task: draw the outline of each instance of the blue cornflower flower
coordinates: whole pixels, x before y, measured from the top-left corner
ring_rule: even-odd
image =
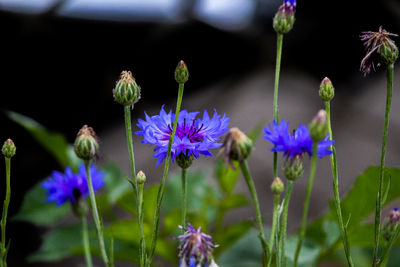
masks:
[[[284,3],[287,5],[292,6],[296,6],[296,0],[284,0]]]
[[[79,165],[79,170],[77,174],[73,173],[70,167],[66,168],[64,174],[53,170],[52,176],[42,183],[43,188],[47,189],[47,197],[46,201],[51,202],[55,202],[59,206],[63,204],[68,201],[73,204],[80,200],[81,198],[89,195],[88,187],[85,168],[83,164]],[[91,165],[90,169],[93,186],[94,191],[96,191],[104,186],[105,183],[104,178],[105,174],[99,170],[97,170],[95,165]]]
[[[179,226],[180,228],[185,230],[185,233],[177,238],[181,243],[178,248],[179,254],[179,267],[218,267],[212,257],[212,249],[219,245],[214,244],[212,237],[208,235],[201,232],[201,226],[196,230],[189,222],[186,228]]]
[[[292,159],[297,156],[301,156],[306,153],[310,156],[312,155],[312,147],[313,141],[310,135],[309,131],[306,126],[300,124],[293,134],[289,134],[289,125],[286,121],[282,120],[279,124],[274,120],[271,127],[270,125],[264,129],[266,135],[263,137],[267,140],[271,142],[275,146],[270,151],[277,152],[283,152],[284,156]],[[329,135],[327,135],[324,140],[318,142],[318,147],[317,154],[319,158],[322,158],[323,156],[332,154],[332,150],[329,150],[330,146],[334,144],[334,140],[329,140]]]
[[[220,141],[220,136],[227,132],[230,118],[225,115],[221,116],[215,111],[212,119],[205,110],[202,118],[195,118],[199,112],[190,112],[183,110],[179,112],[178,123],[174,140],[171,151],[171,156],[173,161],[181,153],[188,157],[192,155],[196,158],[201,154],[205,156],[212,156],[209,150],[222,146],[222,144],[216,142]],[[149,116],[145,113],[146,120],[139,119],[138,125],[141,130],[135,133],[143,137],[142,143],[148,143],[155,146],[155,152],[154,157],[158,158],[156,165],[158,165],[166,158],[168,147],[169,139],[172,132],[175,115],[172,111],[166,113],[163,105],[159,115]]]

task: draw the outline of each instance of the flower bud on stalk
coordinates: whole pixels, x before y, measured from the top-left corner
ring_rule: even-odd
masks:
[[[299,156],[296,156],[292,159],[287,159],[284,166],[284,171],[285,177],[289,180],[294,181],[296,180],[303,175],[304,168],[303,167],[302,157],[298,155]]]
[[[80,130],[77,135],[74,145],[74,149],[77,156],[81,159],[87,161],[85,160],[90,160],[95,158],[98,152],[99,147],[96,135],[93,129],[94,128],[89,127],[85,124]]]
[[[5,158],[12,158],[16,153],[16,147],[12,140],[11,139],[7,139],[9,140],[6,140],[2,148],[2,154],[3,154]]]
[[[328,133],[329,129],[328,130],[327,116],[326,111],[321,109],[314,118],[310,124],[310,135],[314,142],[315,141],[319,141],[324,139]]]
[[[179,84],[183,84],[187,82],[189,77],[189,73],[186,65],[184,61],[182,59],[178,64],[175,70],[175,79]]]
[[[399,208],[394,208],[391,212],[388,219],[387,220],[383,227],[382,232],[383,236],[387,242],[388,241],[389,241],[394,233],[395,231],[395,229],[400,220],[400,213],[398,209]]]
[[[280,195],[284,190],[284,185],[282,181],[279,177],[276,177],[273,181],[271,185],[271,191],[272,191],[274,195]]]
[[[144,172],[143,171],[139,171],[136,176],[136,177],[138,184],[144,184],[146,181],[146,177]]]
[[[192,165],[193,161],[193,155],[188,156],[183,153],[180,153],[175,159],[178,166],[183,169],[187,169]]]
[[[333,86],[332,83],[328,77],[325,77],[322,81],[320,85],[319,94],[320,98],[325,102],[330,101],[333,99],[335,91]]]
[[[222,152],[224,155],[225,162],[230,164],[233,167],[232,161],[235,160],[240,162],[248,158],[251,153],[253,147],[253,143],[251,139],[250,139],[241,131],[235,127],[230,129],[225,138],[223,144]]]
[[[273,26],[275,30],[278,34],[285,34],[289,32],[293,27],[295,21],[296,1],[297,0],[285,0],[284,2],[279,8],[273,19]]]
[[[135,104],[140,99],[140,95],[141,91],[130,71],[122,71],[119,79],[114,89],[113,90],[114,100],[120,104],[127,106]]]

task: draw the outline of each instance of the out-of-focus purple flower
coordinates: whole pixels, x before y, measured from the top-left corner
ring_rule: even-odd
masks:
[[[284,0],[284,4],[288,5],[289,6],[296,6],[296,0]]]
[[[196,230],[189,222],[186,228],[179,226],[180,228],[185,230],[185,233],[177,238],[181,243],[178,248],[179,254],[179,267],[218,267],[212,257],[212,249],[218,246],[214,243],[212,237],[208,235],[201,232],[201,226]]]
[[[46,201],[51,202],[55,202],[59,206],[66,202],[75,203],[81,198],[88,196],[89,194],[85,168],[83,164],[80,164],[78,173],[74,174],[70,167],[66,168],[64,173],[53,171],[52,175],[47,180],[42,183],[42,187],[47,190],[47,197]],[[97,170],[95,165],[91,165],[90,169],[93,187],[94,191],[96,191],[104,186],[105,183],[104,178],[105,174],[99,170]]]
[[[274,119],[273,123],[264,129],[265,134],[264,138],[274,144],[274,146],[270,151],[277,152],[283,152],[284,156],[289,157],[287,158],[292,159],[296,156],[301,156],[306,153],[310,156],[312,155],[312,151],[313,141],[310,135],[309,131],[306,126],[300,124],[293,134],[289,134],[289,124],[283,120],[278,124]],[[334,140],[329,140],[329,136],[326,136],[324,140],[318,142],[318,149],[317,154],[319,158],[322,158],[323,156],[333,154],[329,147],[334,144]]]
[[[220,136],[228,131],[228,127],[230,118],[225,115],[221,116],[215,111],[212,119],[205,110],[202,118],[196,118],[198,112],[189,112],[183,109],[179,114],[178,123],[174,140],[171,151],[172,160],[174,161],[175,157],[182,153],[188,157],[192,155],[196,158],[201,154],[207,156],[212,156],[210,150],[221,146],[220,140]],[[172,111],[166,113],[163,106],[159,115],[149,116],[145,113],[146,120],[139,119],[138,125],[141,130],[135,133],[143,137],[142,143],[148,143],[155,146],[155,152],[154,157],[158,158],[157,166],[166,158],[168,147],[169,139],[172,132],[175,115]]]

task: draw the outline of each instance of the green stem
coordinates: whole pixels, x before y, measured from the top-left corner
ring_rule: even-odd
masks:
[[[132,137],[131,114],[131,106],[127,104],[124,108],[125,125],[126,131],[126,135],[130,162],[132,182],[131,183],[133,187],[134,191],[136,204],[136,208],[138,215],[138,225],[140,234],[140,238],[141,242],[140,241],[139,261],[144,264],[145,264],[146,260],[145,242],[145,238],[142,220],[139,217],[141,216],[140,211],[140,205],[138,202],[139,195],[138,190],[138,185],[136,177],[135,161],[134,156],[133,142]],[[144,267],[145,265],[140,265]]]
[[[246,160],[243,160],[240,164],[241,170],[248,186],[250,193],[252,197],[255,211],[256,215],[256,221],[258,225],[259,231],[259,238],[262,246],[263,252],[263,266],[267,266],[266,265],[268,261],[268,257],[270,257],[270,249],[268,248],[268,244],[266,241],[262,222],[262,218],[259,203],[255,186],[251,175]]]
[[[382,254],[379,261],[378,260],[377,266],[385,266],[388,258],[389,253],[394,243],[399,235],[400,231],[400,224],[397,224],[395,230],[390,239],[387,243],[383,250]]]
[[[310,175],[307,186],[306,195],[306,197],[304,203],[302,219],[301,225],[295,253],[294,263],[294,267],[297,267],[298,263],[298,260],[302,246],[303,241],[305,234],[307,223],[307,219],[310,201],[311,194],[315,176],[316,169],[317,155],[318,142],[314,140],[313,143],[313,152],[311,160],[311,164]]]
[[[388,66],[387,73],[387,93],[385,115],[384,128],[382,140],[381,160],[380,165],[379,185],[377,195],[376,205],[375,222],[374,228],[375,230],[375,243],[373,255],[373,262],[372,266],[377,266],[377,257],[379,246],[379,240],[381,229],[381,212],[383,204],[382,205],[383,188],[383,184],[385,164],[386,145],[387,139],[389,121],[391,106],[392,97],[393,77],[394,65],[392,64]]]
[[[92,183],[89,160],[85,160],[85,166],[89,191],[91,204],[92,208],[93,218],[95,222],[97,233],[100,250],[102,257],[104,262],[107,267],[111,265],[110,264],[106,251],[104,243],[103,234],[103,229],[98,212],[98,210],[96,202],[95,195]]]
[[[143,199],[144,183],[139,183],[138,188],[139,189],[138,194],[139,194],[138,199],[138,217],[139,225],[141,233],[140,244],[140,266],[144,267],[145,265],[146,267],[146,260],[145,241],[145,237],[143,231],[143,223],[144,219],[143,208]]]
[[[7,267],[7,261],[6,263],[8,249],[6,243],[6,226],[8,211],[10,200],[11,191],[10,180],[11,159],[6,157],[5,156],[6,174],[6,197],[4,201],[3,209],[3,213],[1,223],[1,231],[2,235],[1,246],[1,258],[2,256],[1,265],[3,267]]]
[[[85,215],[81,217],[82,227],[82,239],[84,251],[85,258],[86,264],[87,267],[93,267],[92,262],[90,250],[90,245],[89,241],[88,228],[87,221]]]
[[[187,205],[187,184],[186,169],[182,168],[181,179],[182,177],[182,227],[186,227],[186,223]],[[181,229],[184,231],[186,230]]]
[[[171,154],[171,150],[176,130],[182,101],[184,88],[184,84],[179,84],[179,89],[175,117],[172,134],[170,135],[164,169],[162,180],[161,180],[157,196],[157,204],[156,209],[154,215],[152,238],[148,263],[150,266],[155,250],[158,236],[159,220],[160,213],[162,201],[164,194],[166,177],[168,173]]]
[[[283,38],[283,34],[277,34],[277,50],[276,59],[275,80],[274,88],[273,105],[273,118],[278,124],[279,120],[278,99],[279,79],[280,75],[281,61],[282,50]],[[278,161],[277,152],[274,152],[273,165],[273,171],[274,177],[277,177],[277,167]]]
[[[267,266],[269,267],[271,266],[272,258],[272,253],[274,246],[274,241],[276,237],[275,232],[276,232],[276,228],[278,221],[279,212],[278,210],[280,199],[280,197],[277,193],[274,197],[273,217],[272,227],[270,237],[269,247],[270,249],[270,253]]]
[[[281,223],[280,228],[280,239],[279,243],[280,247],[278,253],[280,253],[279,257],[280,261],[276,265],[282,267],[286,266],[285,246],[287,229],[287,225],[288,209],[291,195],[293,188],[293,181],[289,180],[288,179],[288,183],[283,202],[283,207]]]
[[[353,267],[354,265],[351,257],[350,248],[347,235],[347,230],[344,224],[342,214],[340,200],[338,180],[337,160],[335,147],[331,144],[330,148],[333,152],[330,156],[333,180],[333,186],[334,200],[338,221],[338,225],[340,230],[345,253],[349,267]],[[330,102],[326,100],[325,104],[325,108],[327,116],[328,127],[329,135],[329,140],[333,140],[333,135],[331,126],[330,107]]]

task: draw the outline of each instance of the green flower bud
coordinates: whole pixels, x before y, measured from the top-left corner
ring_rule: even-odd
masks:
[[[320,110],[316,116],[314,118],[310,124],[310,135],[314,142],[315,141],[319,141],[325,138],[329,131],[328,126],[326,111],[324,110]]]
[[[276,195],[280,195],[284,190],[284,185],[280,178],[278,177],[276,177],[273,181],[271,185],[271,191]]]
[[[120,104],[125,105],[123,106],[131,105],[135,104],[140,98],[141,89],[140,88],[137,84],[130,71],[122,71],[120,78],[117,82],[116,86],[113,90],[114,100]]]
[[[274,17],[273,22],[273,27],[278,34],[285,34],[289,32],[293,27],[295,20],[295,0],[294,3],[290,3],[294,1],[285,1],[280,7]]]
[[[395,232],[396,227],[400,220],[400,213],[398,209],[399,208],[394,208],[391,212],[386,221],[382,229],[382,234],[386,241],[389,241],[394,234]]]
[[[137,179],[138,184],[144,184],[146,181],[146,177],[144,172],[143,171],[139,171],[136,176],[136,181]]]
[[[7,139],[9,140],[6,140],[2,148],[2,154],[3,154],[5,158],[9,158],[13,157],[16,153],[16,147],[12,140],[11,139]]]
[[[187,82],[189,77],[189,73],[186,65],[182,59],[178,64],[175,70],[175,79],[179,84],[183,84]]]
[[[90,160],[95,158],[98,152],[99,147],[96,135],[93,129],[94,128],[89,127],[85,124],[80,130],[77,135],[74,145],[74,149],[76,154],[80,159],[85,160]]]
[[[226,136],[224,140],[222,151],[224,155],[225,162],[230,164],[233,167],[232,161],[235,160],[240,162],[246,159],[250,156],[253,146],[253,142],[241,131],[235,127],[230,129]]]
[[[330,101],[333,99],[335,91],[333,86],[332,83],[328,77],[325,77],[322,81],[320,85],[319,94],[320,98],[324,101]]]
[[[192,165],[193,159],[193,155],[188,156],[184,155],[186,154],[180,153],[175,159],[177,165],[183,169],[187,169],[188,168]]]
[[[385,42],[381,44],[380,51],[379,50],[382,59],[384,63],[388,65],[392,64],[397,60],[399,53],[399,51],[397,47],[394,43],[395,42],[387,43],[389,42]]]
[[[302,159],[300,156],[297,156],[292,159],[287,159],[284,166],[284,171],[285,177],[289,180],[294,181],[303,175],[303,171],[304,171]]]

